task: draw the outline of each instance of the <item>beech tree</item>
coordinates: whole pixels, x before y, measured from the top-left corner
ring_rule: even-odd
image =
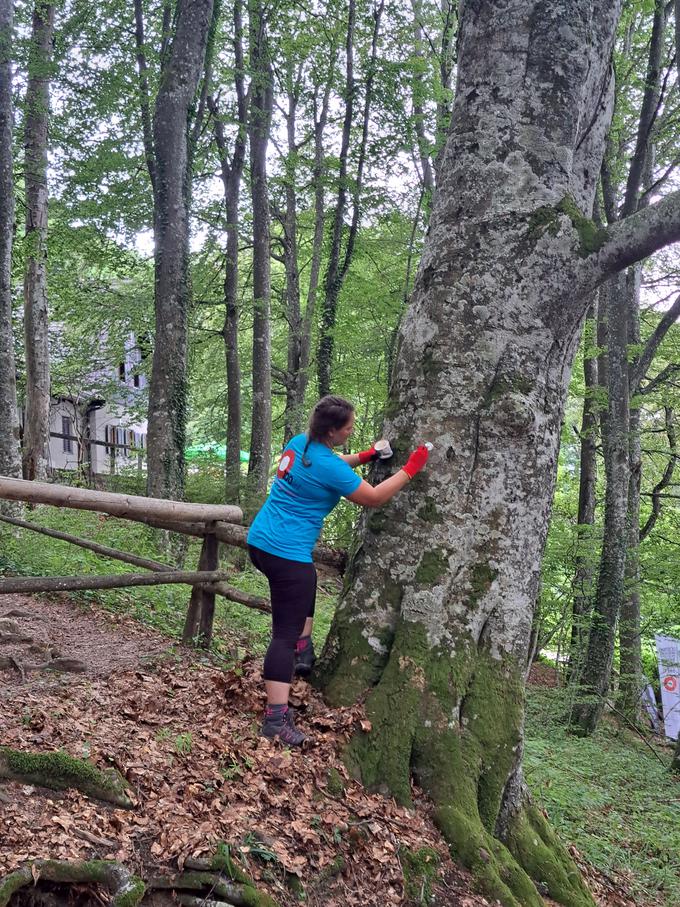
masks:
[[[26,365],[26,397],[22,451],[24,478],[44,480],[47,475],[50,432],[50,369],[48,329],[49,325],[47,289],[47,234],[48,218],[47,149],[50,95],[50,78],[55,12],[54,5],[37,0],[32,15],[32,32],[28,64],[28,82],[26,95],[24,140],[25,150],[24,177],[26,196],[26,259],[24,279],[24,326]]]
[[[640,695],[643,687],[640,630],[640,581],[638,555],[640,540],[640,482],[642,463],[640,440],[640,386],[664,337],[680,312],[680,304],[674,304],[642,347],[640,331],[640,265],[636,264],[625,274],[617,274],[600,290],[603,357],[607,363],[601,381],[606,390],[607,404],[600,413],[606,481],[603,548],[590,622],[590,630],[581,681],[580,699],[572,714],[574,728],[583,733],[592,733],[602,715],[609,690],[618,620],[620,651],[619,709],[630,719],[635,720],[640,709]],[[664,124],[676,114],[672,108],[664,110],[664,86],[673,70],[672,60],[664,62],[667,3],[655,1],[648,43],[644,89],[636,118],[635,140],[625,179],[618,186],[615,174],[626,173],[624,145],[625,128],[616,129],[607,146],[618,146],[616,154],[609,152],[602,163],[603,202],[608,224],[630,216],[648,204],[651,188],[673,173],[675,161],[660,160],[655,168],[654,139],[663,134]]]
[[[612,109],[613,75],[610,59],[621,3],[616,0],[534,0],[520,4],[499,0],[468,0],[460,10],[457,81],[450,133],[442,159],[430,225],[409,310],[400,329],[384,428],[399,467],[414,444],[429,439],[435,444],[427,469],[385,509],[367,517],[322,659],[320,679],[330,703],[353,702],[369,688],[366,705],[370,728],[354,737],[349,754],[364,782],[409,802],[411,772],[434,801],[436,819],[454,854],[471,866],[490,893],[507,905],[541,905],[539,889],[566,906],[594,903],[540,811],[531,805],[522,776],[524,687],[533,615],[555,480],[561,421],[571,368],[583,320],[595,289],[609,278],[680,236],[680,192],[602,229],[590,219]]]
[[[267,155],[273,103],[272,66],[270,57],[265,6],[258,0],[249,0],[249,27],[250,64],[252,76],[252,96],[249,123],[250,169],[253,239],[253,345],[252,363],[253,381],[253,396],[247,500],[248,507],[252,512],[259,507],[265,497],[271,462],[271,336],[270,313],[271,296],[270,223],[267,172]]]
[[[14,345],[12,327],[12,299],[11,276],[12,245],[14,226],[14,191],[12,175],[12,140],[13,118],[12,91],[12,35],[14,6],[12,0],[0,0],[0,423],[3,427],[0,433],[0,474],[17,477],[20,473],[18,413],[17,408]]]
[[[191,151],[189,130],[194,101],[203,69],[213,11],[213,0],[179,0],[174,17],[174,30],[170,36],[171,4],[165,4],[160,84],[151,121],[140,0],[135,6],[137,50],[145,151],[154,197],[155,287],[156,332],[149,395],[148,428],[148,493],[153,496],[181,498],[183,494],[187,380],[187,323],[190,297],[189,256],[189,221],[191,190]]]

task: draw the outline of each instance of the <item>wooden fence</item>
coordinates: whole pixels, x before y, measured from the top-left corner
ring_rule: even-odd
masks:
[[[76,545],[103,557],[131,564],[149,572],[106,575],[39,577],[0,577],[0,594],[21,592],[26,593],[91,589],[106,589],[175,583],[191,585],[192,589],[183,631],[183,642],[209,648],[212,637],[216,594],[259,611],[270,611],[270,602],[265,598],[242,592],[227,583],[228,576],[219,571],[219,543],[246,548],[247,529],[240,525],[243,518],[241,509],[237,506],[190,503],[22,480],[0,476],[0,500],[88,510],[143,523],[159,529],[202,538],[198,569],[194,571],[181,571],[172,566],[0,513],[1,522]],[[313,553],[314,561],[334,572],[344,572],[346,556],[344,552],[319,546]]]

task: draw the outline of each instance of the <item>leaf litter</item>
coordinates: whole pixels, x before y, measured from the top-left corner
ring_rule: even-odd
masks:
[[[0,613],[18,604],[28,623],[41,623],[62,645],[75,634],[80,656],[89,665],[87,674],[29,674],[24,681],[14,670],[0,671],[0,741],[6,746],[33,752],[63,751],[121,771],[133,790],[134,810],[124,810],[93,800],[75,790],[55,791],[10,781],[0,785],[0,876],[35,858],[118,860],[140,876],[181,871],[187,859],[210,856],[221,842],[227,842],[259,885],[283,904],[300,904],[294,881],[303,886],[308,904],[329,907],[410,903],[403,878],[401,853],[429,848],[439,857],[438,871],[432,887],[433,903],[472,907],[492,904],[475,890],[471,874],[453,862],[431,818],[429,802],[415,786],[413,811],[377,794],[370,794],[348,774],[340,753],[354,731],[370,728],[361,706],[330,710],[313,688],[298,680],[291,691],[299,725],[311,738],[304,750],[291,750],[257,735],[264,702],[260,660],[249,659],[227,671],[193,650],[168,649],[167,639],[131,620],[94,609],[87,616],[66,598],[0,596]],[[583,865],[600,907],[628,907],[633,904],[615,881]]]

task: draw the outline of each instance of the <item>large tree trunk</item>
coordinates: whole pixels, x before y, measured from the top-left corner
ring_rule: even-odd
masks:
[[[24,325],[26,368],[26,397],[22,454],[24,478],[43,480],[47,475],[49,456],[50,424],[50,369],[48,328],[47,269],[48,194],[47,185],[47,148],[50,100],[50,82],[54,25],[54,5],[36,0],[33,14],[25,114],[25,158],[24,173],[26,197],[26,260],[24,280]]]
[[[203,67],[214,0],[179,0],[176,13],[176,26],[163,71],[153,118],[153,148],[155,155],[154,218],[155,257],[155,344],[149,394],[148,429],[148,495],[158,497],[182,498],[184,486],[184,458],[187,394],[186,364],[188,313],[190,301],[189,253],[190,178],[189,117]]]
[[[273,76],[267,37],[264,5],[258,0],[249,1],[250,62],[253,82],[249,131],[251,175],[251,194],[253,214],[253,345],[252,377],[253,397],[246,509],[251,514],[257,510],[265,497],[271,462],[271,338],[270,315],[271,288],[270,269],[270,223],[266,157],[270,131],[273,100]]]
[[[610,274],[680,234],[680,200],[676,195],[623,229],[598,230],[583,214],[590,212],[611,110],[610,54],[620,5],[602,0],[563,0],[558,4],[470,0],[462,6],[456,100],[429,231],[410,308],[401,327],[384,432],[391,439],[398,467],[413,444],[430,438],[435,444],[428,467],[387,508],[364,519],[362,541],[351,566],[351,581],[337,611],[322,662],[322,683],[331,702],[353,701],[370,686],[366,707],[372,730],[353,739],[350,756],[365,782],[409,801],[411,770],[435,802],[437,820],[454,852],[471,866],[491,893],[509,906],[542,904],[529,875],[563,905],[593,903],[538,811],[529,806],[521,773],[524,677],[533,613],[555,479],[561,418],[576,344],[592,290]]]
[[[12,140],[13,122],[12,87],[13,10],[14,6],[12,0],[0,0],[0,426],[0,474],[15,477],[20,476],[21,466],[19,451],[19,431],[16,390],[14,343],[12,324],[12,297],[11,276],[12,244],[14,228],[14,202]]]

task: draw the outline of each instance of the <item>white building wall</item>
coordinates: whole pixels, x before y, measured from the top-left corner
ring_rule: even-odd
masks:
[[[59,435],[68,433],[77,437],[82,437],[82,421],[78,408],[72,401],[64,400],[56,400],[51,403],[50,414],[50,433]],[[74,470],[78,468],[78,443],[74,440],[69,441],[63,438],[51,437],[49,447],[49,465],[51,469],[63,469]],[[63,430],[68,427],[69,433]],[[63,421],[68,419],[68,424]]]

